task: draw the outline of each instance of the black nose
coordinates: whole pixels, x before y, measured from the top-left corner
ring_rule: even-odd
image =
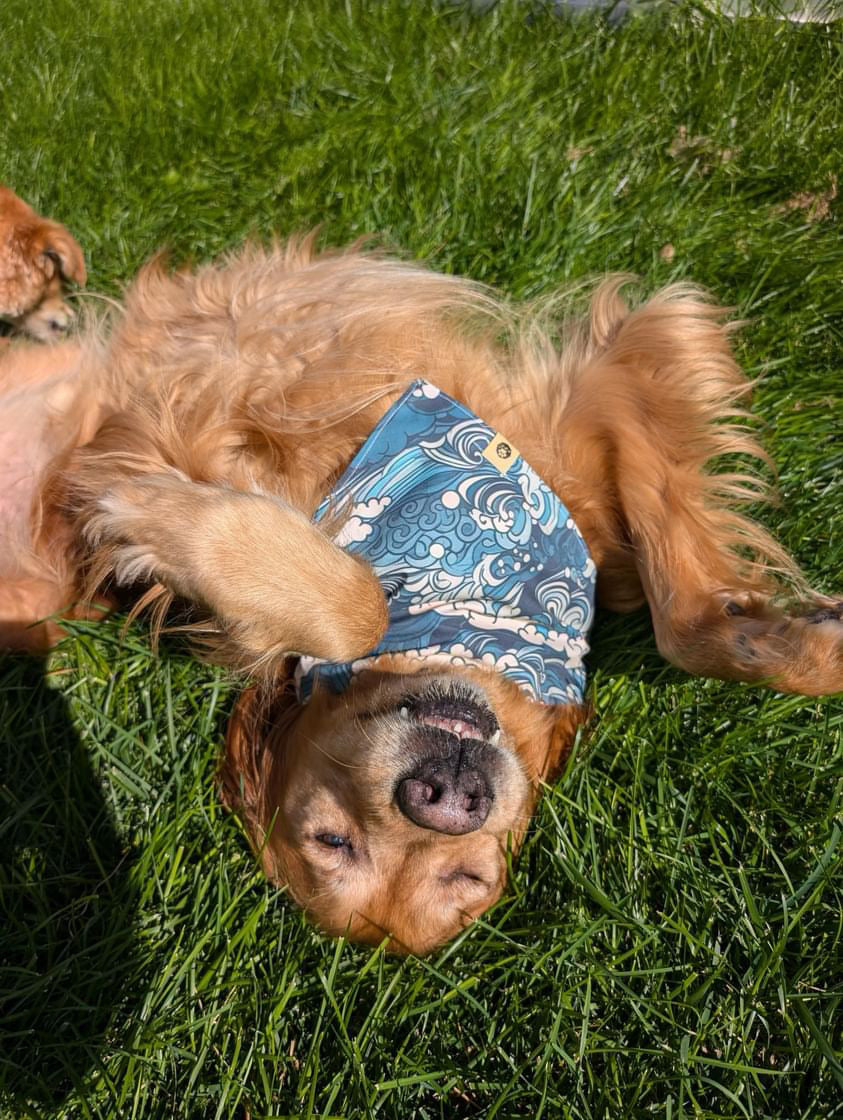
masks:
[[[464,760],[461,752],[456,752],[456,756],[427,758],[415,766],[412,772],[400,781],[396,789],[396,800],[401,812],[418,826],[451,835],[461,835],[479,829],[488,817],[493,800],[490,784],[481,767],[473,760]]]

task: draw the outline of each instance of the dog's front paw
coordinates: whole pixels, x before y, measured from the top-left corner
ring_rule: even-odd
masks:
[[[286,653],[298,653],[336,661],[352,660],[371,652],[387,631],[388,611],[383,590],[370,567],[337,546],[302,514],[271,497],[230,493],[208,507],[200,540],[194,552],[195,596],[213,608],[248,656],[256,661]]]
[[[366,655],[381,641],[388,624],[388,610],[383,591],[371,568],[339,548],[302,514],[277,498],[193,482],[174,470],[167,474],[150,474],[116,482],[98,497],[84,527],[89,543],[105,550],[112,573],[119,584],[156,580],[180,595],[208,607],[228,631],[247,660],[257,663],[289,653],[301,653],[333,661],[347,661]]]
[[[266,569],[259,589],[256,583],[235,599],[230,590],[219,597],[220,613],[238,643],[250,658],[258,660],[281,653],[295,653],[335,662],[351,661],[371,653],[386,633],[389,619],[387,603],[382,589],[371,569],[322,538],[310,555],[313,566],[310,571],[286,565],[283,577]],[[326,556],[313,556],[324,548],[332,549]],[[330,571],[326,570],[325,560],[330,561]]]
[[[315,603],[306,649],[300,652],[328,661],[347,662],[370,654],[385,636],[389,622],[388,605],[382,588],[370,566],[341,551],[342,558],[335,585]]]

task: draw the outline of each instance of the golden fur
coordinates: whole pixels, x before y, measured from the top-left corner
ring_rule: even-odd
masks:
[[[155,261],[135,281],[107,338],[93,332],[50,352],[15,346],[0,361],[0,434],[18,467],[16,501],[0,507],[7,558],[0,570],[0,623],[7,643],[33,647],[53,640],[50,630],[26,628],[44,614],[93,599],[96,590],[122,584],[162,622],[174,599],[195,604],[194,635],[213,658],[254,675],[232,723],[220,777],[224,798],[243,817],[267,874],[293,895],[325,929],[422,953],[443,942],[497,900],[505,886],[508,849],[517,847],[542,783],[559,772],[586,712],[579,708],[542,706],[491,672],[436,673],[392,656],[337,698],[319,692],[302,711],[286,684],[290,653],[346,659],[369,652],[388,621],[380,586],[364,564],[337,548],[310,516],[372,429],[410,380],[423,375],[507,436],[572,511],[599,570],[599,602],[621,612],[649,602],[659,649],[689,671],[816,695],[843,689],[843,631],[838,604],[811,591],[782,547],[738,509],[767,491],[757,474],[714,470],[714,459],[732,453],[762,461],[766,458],[741,421],[748,385],[732,356],[723,312],[691,285],[672,286],[633,310],[620,295],[627,278],[610,278],[597,288],[584,315],[560,324],[551,307],[518,315],[492,293],[469,282],[361,250],[316,254],[311,237],[267,250],[251,247],[226,261],[171,275]],[[403,696],[420,694],[427,705],[451,700],[460,688],[493,713],[502,732],[491,763],[493,804],[483,825],[458,836],[417,824],[396,805],[395,784],[425,729],[398,715]]]
[[[75,316],[64,300],[64,289],[69,281],[83,286],[86,281],[86,270],[83,252],[78,243],[64,226],[42,218],[9,189],[0,185],[0,319],[10,324],[17,330],[42,341],[52,341],[66,333]]]

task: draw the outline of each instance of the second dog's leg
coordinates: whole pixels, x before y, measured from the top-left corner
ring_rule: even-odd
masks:
[[[237,648],[239,659],[258,662],[295,651],[342,662],[369,652],[381,638],[388,622],[385,599],[376,577],[366,565],[338,548],[302,514],[277,498],[193,481],[173,470],[114,481],[88,502],[80,517],[82,529],[94,551],[94,569],[98,577],[112,574],[118,583],[158,582],[170,591],[208,607]]]

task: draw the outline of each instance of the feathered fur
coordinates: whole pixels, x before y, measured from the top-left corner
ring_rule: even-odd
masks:
[[[675,285],[631,308],[623,296],[629,277],[611,277],[596,287],[580,314],[559,315],[559,299],[519,310],[481,286],[354,246],[343,252],[317,253],[312,235],[266,249],[253,246],[220,263],[170,274],[161,258],[142,271],[107,333],[92,331],[62,351],[53,371],[22,348],[0,358],[0,434],[21,462],[21,428],[37,432],[23,491],[5,519],[15,561],[0,571],[0,607],[7,641],[50,640],[52,633],[24,631],[36,617],[125,584],[160,627],[175,599],[196,605],[194,628],[206,654],[260,676],[271,703],[256,716],[252,695],[232,731],[222,780],[228,801],[242,812],[269,874],[285,883],[327,928],[340,929],[353,911],[359,936],[379,937],[386,928],[411,948],[431,947],[460,927],[452,912],[422,921],[399,882],[420,839],[387,814],[400,756],[387,732],[362,742],[365,706],[395,698],[386,684],[301,715],[268,724],[291,651],[347,661],[372,649],[388,622],[382,592],[369,568],[331,543],[330,525],[315,527],[309,518],[389,406],[414,378],[426,377],[505,435],[570,508],[597,564],[600,601],[618,611],[649,604],[660,650],[686,670],[814,694],[843,688],[843,632],[839,603],[812,591],[788,554],[742,508],[768,496],[769,461],[751,431],[745,407],[751,387],[733,358],[723,311],[693,285]],[[538,789],[562,764],[585,712],[572,708],[545,710],[496,679],[471,680],[494,708],[527,786],[499,793],[511,816],[495,825],[498,846],[520,831]],[[385,874],[364,898],[338,900],[313,868],[294,824],[302,805],[322,806],[328,815],[350,813],[354,828],[380,828]],[[498,886],[481,898],[462,898],[460,914],[479,914],[501,890],[506,863],[481,850],[474,851]],[[337,776],[313,745],[328,753],[348,767],[342,811],[326,796]],[[385,680],[408,680],[409,667],[394,663]],[[425,868],[437,866],[442,844],[431,849]]]

